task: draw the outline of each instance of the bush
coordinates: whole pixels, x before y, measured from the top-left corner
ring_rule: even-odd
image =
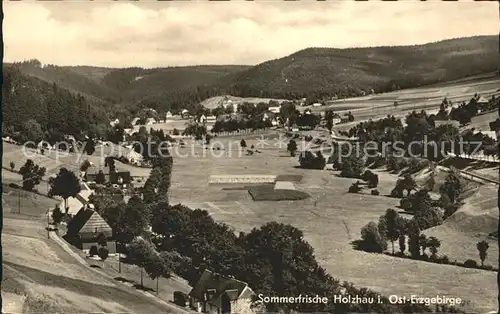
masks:
[[[406,211],[410,210],[412,207],[412,203],[410,198],[406,197],[404,197],[404,198],[400,200],[400,205],[398,206]]]
[[[476,261],[471,259],[467,259],[469,260],[466,260],[463,264],[464,267],[471,268],[478,268],[478,265]]]
[[[377,224],[374,222],[370,222],[361,229],[361,240],[359,244],[359,248],[367,252],[381,253],[387,249],[387,242],[385,238],[379,233]]]
[[[92,256],[98,255],[98,250],[97,246],[93,245],[95,246],[91,246],[89,250],[89,256],[94,257]]]
[[[380,195],[379,191],[377,189],[373,189],[372,191],[371,189],[371,195],[377,196]]]
[[[404,195],[403,190],[401,188],[397,187],[396,187],[391,191],[390,196],[396,198],[402,198]]]
[[[9,186],[11,188],[15,189],[19,189],[22,187],[15,183],[9,183],[8,187]]]
[[[361,188],[357,182],[355,183],[354,183],[349,187],[348,192],[349,193],[357,193],[361,191]]]
[[[174,300],[173,300],[176,305],[183,307],[185,307],[188,299],[186,294],[180,291],[174,291],[173,296]]]

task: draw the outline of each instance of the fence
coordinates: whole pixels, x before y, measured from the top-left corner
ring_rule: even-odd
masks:
[[[238,136],[251,135],[255,135],[267,133],[272,129],[268,128],[265,128],[263,129],[255,129],[257,130],[250,129],[246,129],[235,131],[229,132],[225,132],[213,133],[211,134],[217,137],[225,137]]]

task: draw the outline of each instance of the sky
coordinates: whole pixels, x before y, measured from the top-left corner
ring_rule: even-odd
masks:
[[[3,23],[4,61],[9,62],[36,58],[44,64],[69,65],[89,65],[111,67],[153,67],[210,64],[236,64],[253,65],[273,59],[280,58],[309,47],[330,47],[337,48],[421,44],[445,39],[481,35],[497,35],[500,28],[499,7],[496,1],[475,2],[468,0],[445,2],[439,0],[384,2],[377,1],[357,2],[346,0],[317,2],[312,0],[293,2],[257,0],[253,2],[233,0],[228,2],[184,1],[158,2],[154,1],[116,2],[103,0],[89,1],[39,2],[29,1],[3,2],[4,19]]]

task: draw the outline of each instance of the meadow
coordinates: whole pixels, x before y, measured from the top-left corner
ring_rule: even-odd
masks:
[[[337,177],[335,172],[323,170],[308,170],[295,168],[298,164],[298,158],[287,157],[286,149],[271,146],[258,148],[260,154],[236,156],[237,149],[232,150],[232,158],[227,150],[224,157],[215,157],[208,153],[202,158],[202,150],[197,151],[198,157],[175,158],[170,195],[171,203],[182,203],[193,208],[204,208],[217,220],[225,222],[234,228],[235,232],[246,231],[271,221],[276,221],[293,225],[303,231],[306,239],[310,242],[320,263],[336,278],[350,281],[359,286],[369,287],[386,295],[405,295],[416,294],[428,297],[444,295],[468,299],[468,309],[483,311],[496,309],[496,276],[494,272],[420,262],[411,260],[403,260],[380,254],[373,254],[355,251],[350,243],[360,237],[360,229],[370,221],[377,221],[387,208],[395,208],[399,203],[398,199],[360,194],[350,194],[346,191],[354,180]],[[214,184],[207,185],[209,175],[230,175],[232,174],[303,175],[302,181],[294,183],[298,190],[304,191],[312,196],[308,199],[297,201],[253,201],[246,190],[224,189]],[[391,190],[397,178],[385,172],[380,181],[379,190],[383,193]],[[454,247],[461,238],[443,237],[443,248],[448,255],[450,247]],[[472,239],[466,248],[471,256],[477,255],[476,247],[471,247]],[[247,146],[259,144],[257,140],[247,139]],[[498,248],[492,248],[491,254],[495,254]]]

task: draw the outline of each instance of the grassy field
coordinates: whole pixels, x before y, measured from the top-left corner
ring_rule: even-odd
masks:
[[[58,313],[107,312],[116,313],[120,312],[151,313],[184,313],[180,310],[176,311],[171,309],[138,292],[133,288],[129,288],[79,263],[52,240],[47,238],[44,220],[33,215],[29,216],[9,213],[3,205],[3,230],[2,235],[3,257],[3,269],[2,288],[3,304],[9,306],[3,308],[3,313]],[[45,208],[43,204],[35,208],[37,202],[29,203],[23,202],[22,212],[41,213]],[[171,285],[171,290],[177,288],[179,285]],[[7,201],[4,194],[3,200]]]
[[[476,310],[496,310],[496,274],[492,272],[419,262],[410,260],[396,260],[389,256],[370,254],[353,250],[350,242],[359,238],[361,228],[370,221],[374,221],[390,207],[396,207],[400,200],[381,196],[350,194],[346,192],[353,180],[337,177],[336,172],[298,169],[293,167],[298,165],[297,158],[286,157],[285,147],[278,149],[272,145],[258,149],[263,153],[250,156],[235,157],[236,149],[232,149],[233,157],[228,157],[230,151],[225,151],[225,157],[202,156],[202,150],[194,150],[198,157],[175,158],[172,178],[171,199],[173,203],[179,202],[194,208],[203,208],[209,211],[216,220],[224,221],[239,231],[246,231],[271,221],[277,221],[291,224],[304,231],[306,238],[314,248],[318,259],[335,278],[353,282],[357,285],[368,287],[385,294],[418,294],[429,297],[439,294],[463,298],[470,301],[470,306]],[[262,201],[257,202],[253,201],[246,190],[222,190],[220,186],[207,184],[208,175],[228,175],[235,174],[304,175],[300,183],[294,183],[297,189],[308,193],[312,196],[306,200],[274,202]],[[380,180],[381,195],[389,192],[394,185],[395,177],[385,173]],[[457,238],[445,237],[443,241],[443,247],[453,247]],[[247,146],[258,144],[257,140],[248,139]],[[467,247],[471,255],[477,254],[475,248]]]

